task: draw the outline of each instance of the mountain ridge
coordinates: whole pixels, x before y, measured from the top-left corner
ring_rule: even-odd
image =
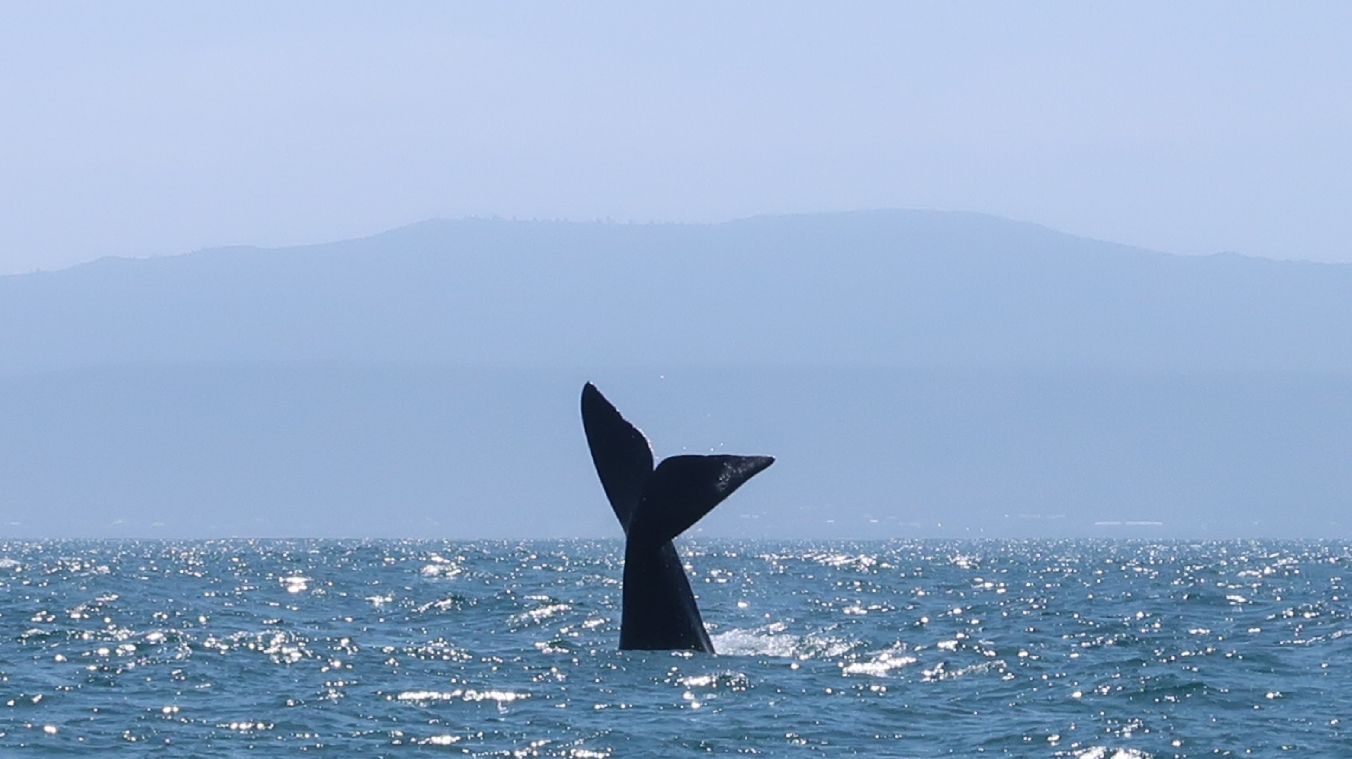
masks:
[[[228,247],[152,259],[103,259],[71,269],[0,277],[0,373],[115,363],[300,359],[423,362],[492,366],[807,364],[854,366],[954,366],[1352,372],[1352,265],[1278,261],[1231,255],[1181,256],[1059,233],[1033,224],[957,212],[874,211],[756,217],[717,224],[615,224],[478,219],[431,220],[352,240],[282,248]]]

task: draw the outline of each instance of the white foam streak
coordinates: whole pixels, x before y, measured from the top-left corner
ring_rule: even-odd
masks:
[[[896,670],[917,662],[917,657],[905,654],[903,646],[898,645],[880,652],[872,658],[866,661],[853,662],[842,665],[842,672],[847,675],[865,675],[879,677],[885,676]]]
[[[396,695],[396,700],[412,702],[443,701],[460,700],[470,702],[490,701],[502,704],[529,698],[529,693],[499,690],[490,690],[482,691],[471,689],[456,689],[449,691],[406,691]]]
[[[1100,746],[1085,749],[1075,753],[1076,759],[1150,759],[1150,754],[1132,748],[1111,749]]]
[[[776,623],[752,630],[734,629],[711,637],[715,649],[720,655],[749,656],[807,659],[823,657],[830,658],[842,655],[850,650],[854,644],[843,640],[821,636],[803,636],[786,633],[787,626],[781,623]]]

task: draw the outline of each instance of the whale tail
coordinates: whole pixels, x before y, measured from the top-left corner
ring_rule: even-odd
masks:
[[[741,486],[775,461],[771,456],[683,455],[666,458],[654,468],[651,448],[645,436],[619,413],[590,382],[582,391],[581,407],[584,430],[603,490],[626,534],[621,649],[714,651],[677,552],[671,542]]]
[[[638,505],[630,519],[629,540],[650,543],[660,543],[672,540],[693,525],[753,476],[771,465],[775,459],[768,456],[702,455],[681,455],[663,459],[646,483]]]

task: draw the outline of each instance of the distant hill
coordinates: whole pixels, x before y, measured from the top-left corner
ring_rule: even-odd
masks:
[[[107,259],[61,271],[0,277],[0,374],[114,363],[265,360],[371,360],[478,366],[556,367],[699,365],[929,366],[1352,372],[1352,266],[1264,260],[1231,255],[1173,256],[1065,235],[1040,227],[972,214],[906,211],[763,217],[716,225],[636,225],[470,220],[425,222],[360,240],[281,249],[230,248],[157,259]]]
[[[592,378],[652,437],[659,455],[710,450],[776,455],[778,463],[699,525],[705,535],[874,538],[928,536],[1352,537],[1352,267],[1219,256],[1180,257],[1068,236],[1039,227],[972,214],[884,211],[757,218],[717,225],[630,225],[474,220],[425,222],[362,240],[273,250],[237,247],[148,260],[108,259],[62,271],[0,277],[0,537],[408,536],[437,537],[619,535],[590,466],[577,415],[577,392]]]

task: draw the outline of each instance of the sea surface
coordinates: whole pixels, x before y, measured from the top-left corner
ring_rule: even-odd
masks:
[[[606,757],[744,755],[786,756],[997,756],[1096,759],[1221,756],[1352,757],[1352,623],[1346,578],[1352,574],[1352,542],[915,541],[853,542],[680,542],[718,655],[618,651],[622,557],[620,541],[10,541],[0,543],[0,756],[266,756],[402,756]]]

